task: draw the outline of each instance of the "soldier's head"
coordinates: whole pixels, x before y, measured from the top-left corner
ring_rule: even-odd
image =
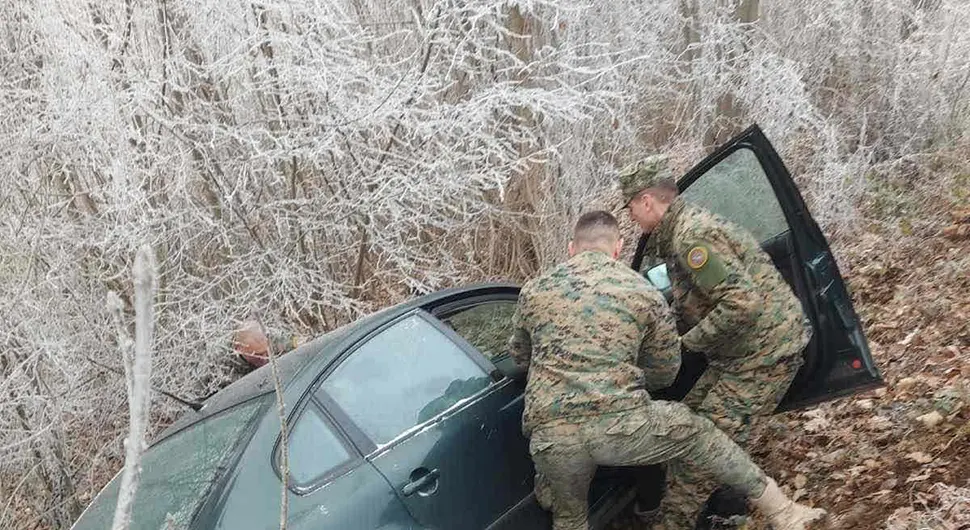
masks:
[[[614,259],[618,258],[622,249],[623,240],[620,234],[618,222],[613,215],[605,211],[598,210],[588,212],[581,215],[574,228],[572,240],[568,243],[568,251],[570,257],[585,251],[596,251],[604,253],[610,256]]]
[[[668,158],[664,155],[652,155],[627,166],[620,171],[618,178],[624,208],[628,209],[630,216],[641,228],[646,233],[650,233],[657,227],[670,204],[677,198],[678,192],[676,181],[668,166]]]

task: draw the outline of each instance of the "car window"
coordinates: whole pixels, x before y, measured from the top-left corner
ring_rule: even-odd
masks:
[[[288,436],[288,452],[290,480],[294,485],[305,485],[324,475],[350,460],[351,453],[334,430],[331,424],[317,407],[311,404],[302,413]],[[277,466],[279,467],[279,451],[277,451]]]
[[[489,359],[493,361],[507,354],[508,341],[512,331],[512,318],[517,304],[513,301],[494,301],[480,304],[440,319]]]
[[[414,314],[385,329],[358,348],[329,375],[318,390],[334,401],[375,444],[385,444],[409,429],[426,421],[455,404],[487,387],[490,381],[487,373],[450,339],[419,314]]]
[[[709,210],[737,224],[751,232],[759,241],[763,242],[788,230],[784,214],[769,181],[756,156],[750,149],[742,148],[732,153],[690,185],[682,194],[687,201]]]
[[[204,500],[209,489],[226,470],[226,464],[235,449],[246,441],[247,428],[267,403],[268,395],[249,401],[192,425],[151,447],[143,455],[141,476],[132,511],[131,530],[157,530],[161,528],[187,528],[194,513]],[[112,480],[92,503],[75,525],[72,530],[102,530],[111,526],[118,495],[120,474]]]

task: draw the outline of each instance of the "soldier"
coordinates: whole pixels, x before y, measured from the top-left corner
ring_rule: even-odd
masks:
[[[619,179],[623,199],[631,217],[648,236],[647,254],[665,262],[673,291],[673,310],[685,332],[680,341],[686,349],[705,354],[709,366],[684,401],[697,413],[711,420],[743,448],[748,442],[753,417],[771,414],[787,391],[803,361],[800,354],[811,337],[812,329],[798,299],[751,234],[720,217],[678,197],[678,188],[664,156],[656,154],[622,170]],[[672,481],[662,506],[664,520],[669,528],[692,527],[710,485],[697,483],[695,477],[681,476]]]
[[[680,350],[675,325],[661,294],[641,276],[617,260],[622,246],[617,221],[607,212],[598,211],[585,214],[577,222],[569,249],[570,259],[528,282],[521,291],[513,323],[510,351],[517,363],[528,368],[523,427],[538,474],[545,475],[549,497],[544,503],[551,507],[555,530],[586,530],[588,487],[597,466],[642,466],[666,462],[699,477],[709,476],[740,491],[767,515],[776,530],[799,530],[824,515],[824,511],[801,506],[786,498],[773,480],[767,477],[742,450],[708,420],[696,415],[681,403],[650,400],[648,390],[669,386],[678,371]]]

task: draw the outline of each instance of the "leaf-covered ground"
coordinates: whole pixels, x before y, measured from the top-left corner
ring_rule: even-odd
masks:
[[[965,528],[970,522],[970,406],[970,228],[970,211],[953,210],[950,223],[930,233],[893,239],[874,232],[844,247],[844,260],[853,264],[847,277],[877,363],[886,382],[886,387],[807,410],[774,418],[763,426],[754,456],[797,497],[830,510],[837,528]]]

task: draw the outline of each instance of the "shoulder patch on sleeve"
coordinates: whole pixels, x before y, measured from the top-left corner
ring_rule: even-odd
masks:
[[[721,259],[711,249],[709,245],[699,242],[686,246],[687,250],[680,256],[684,264],[693,277],[695,284],[704,289],[710,289],[718,285],[725,280],[728,274],[727,268]]]
[[[709,260],[709,251],[707,247],[702,245],[698,245],[692,247],[686,254],[687,258],[686,260],[688,267],[694,270],[698,270],[705,266]]]

